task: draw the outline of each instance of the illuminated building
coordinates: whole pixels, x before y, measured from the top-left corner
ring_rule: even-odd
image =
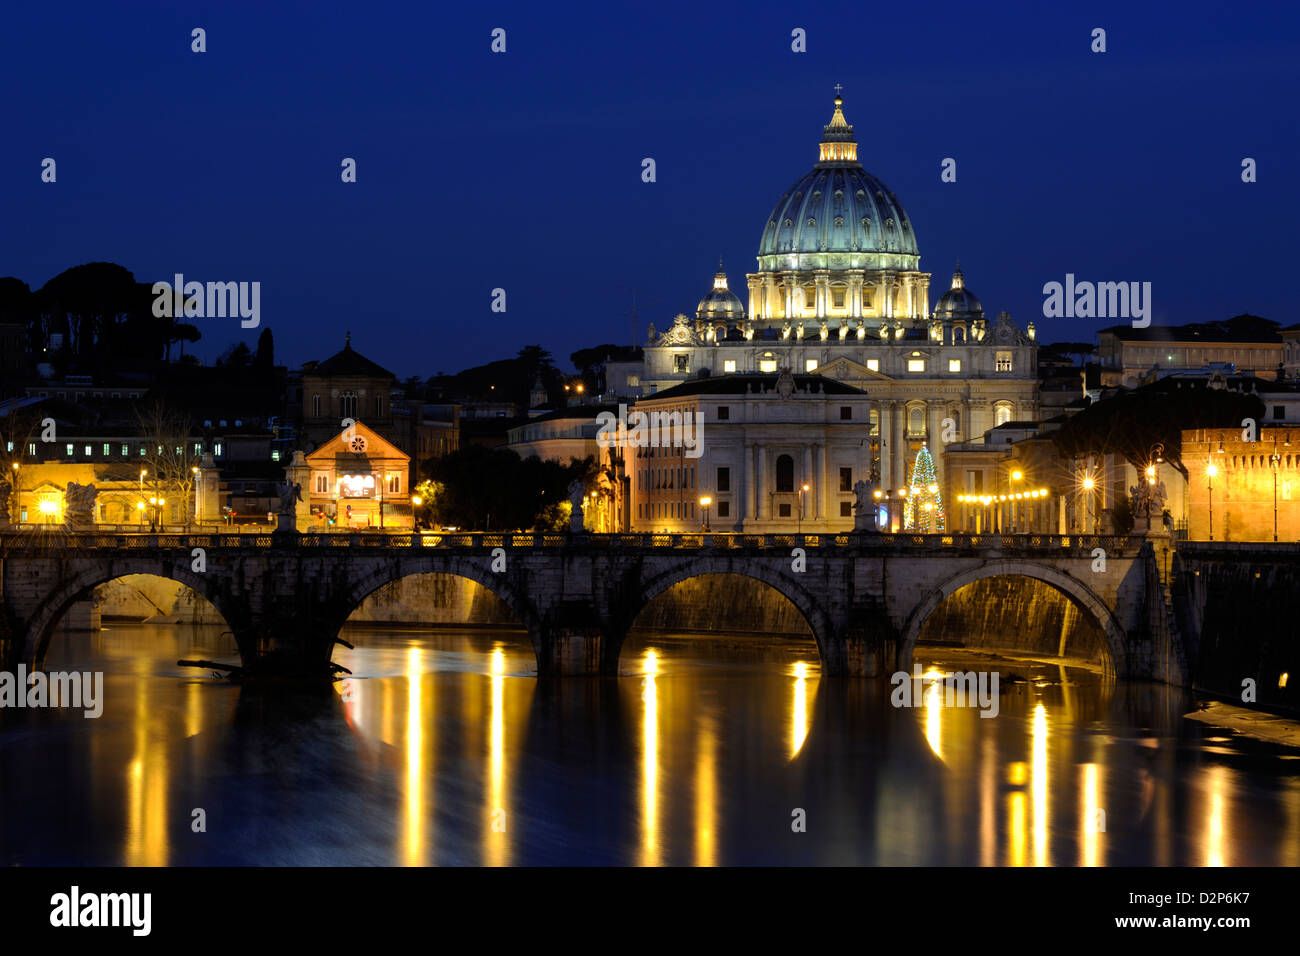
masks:
[[[409,484],[409,456],[363,423],[357,422],[352,428],[343,430],[305,457],[310,472],[309,485],[301,491],[313,518],[310,530],[382,528],[413,528],[413,518]]]
[[[746,375],[815,374],[859,388],[870,396],[870,413],[859,426],[859,439],[869,438],[870,464],[886,487],[902,487],[918,451],[927,446],[942,477],[944,444],[975,440],[1004,421],[1038,419],[1037,354],[1033,326],[1021,331],[1004,311],[990,322],[959,268],[932,311],[929,304],[930,273],[922,272],[915,229],[897,196],[859,163],[857,143],[837,95],[830,124],[825,126],[817,163],[782,195],[766,218],[760,239],[757,271],[747,276],[749,307],[744,307],[720,268],[693,318],[680,314],[662,334],[651,328],[641,373],[631,373],[647,398],[703,376]]]

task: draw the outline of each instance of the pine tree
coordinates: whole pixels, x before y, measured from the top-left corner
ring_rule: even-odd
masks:
[[[916,456],[904,509],[904,529],[924,533],[943,532],[946,528],[946,516],[943,508],[941,492],[932,457],[924,445]]]

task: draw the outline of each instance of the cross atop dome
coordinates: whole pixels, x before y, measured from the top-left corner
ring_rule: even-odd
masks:
[[[857,163],[857,145],[853,138],[853,128],[847,121],[842,111],[841,84],[835,84],[836,96],[834,102],[834,110],[830,123],[824,127],[824,135],[820,147],[820,162]]]

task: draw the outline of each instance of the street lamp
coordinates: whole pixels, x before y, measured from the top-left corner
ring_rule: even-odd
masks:
[[[805,496],[809,489],[809,485],[805,483],[801,485],[799,514],[797,524],[797,532],[801,534],[801,525],[804,514],[805,506]]]
[[[1015,483],[1021,481],[1024,477],[1023,472],[1017,469],[1012,471],[1010,477],[1010,487],[1008,496],[1012,518],[1012,533],[1016,533],[1020,530],[1019,526],[1022,516],[1020,507],[1015,504],[1016,496],[1015,489],[1017,488]]]
[[[1277,450],[1277,442],[1275,435],[1273,452],[1270,457],[1270,466],[1272,471],[1273,485],[1273,540],[1276,544],[1278,540],[1278,516],[1277,497],[1278,475],[1281,457]]]
[[[1213,542],[1213,521],[1212,498],[1213,487],[1212,480],[1218,473],[1217,467],[1211,462],[1207,468],[1208,509],[1209,523],[1209,541]]]
[[[702,496],[699,500],[702,509],[703,519],[703,532],[710,532],[709,519],[709,510],[712,500],[710,496]]]

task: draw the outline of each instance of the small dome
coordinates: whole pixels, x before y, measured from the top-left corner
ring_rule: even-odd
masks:
[[[933,317],[939,319],[980,319],[984,316],[982,305],[979,300],[964,284],[964,276],[959,266],[954,273],[951,288],[939,299],[933,312]]]
[[[729,290],[726,275],[719,262],[719,270],[715,275],[712,289],[699,303],[696,314],[698,320],[711,322],[719,321],[729,325],[745,319],[745,309],[740,299]]]

